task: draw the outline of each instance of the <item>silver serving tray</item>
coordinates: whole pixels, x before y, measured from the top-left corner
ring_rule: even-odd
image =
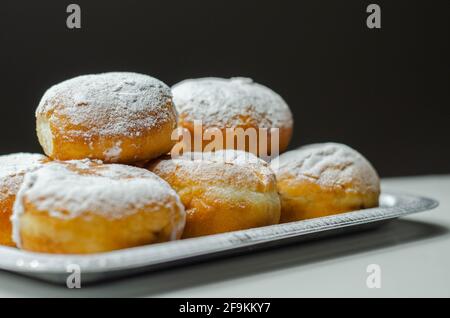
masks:
[[[327,236],[363,230],[379,226],[393,219],[414,213],[429,210],[438,206],[438,202],[432,199],[410,195],[383,193],[380,199],[380,207],[296,222],[208,236],[151,245],[104,253],[85,255],[57,255],[25,252],[14,248],[0,247],[0,269],[55,283],[65,283],[69,275],[68,271],[75,263],[81,270],[81,279],[83,284],[92,283],[154,270],[177,266],[240,253],[246,253],[260,249]]]

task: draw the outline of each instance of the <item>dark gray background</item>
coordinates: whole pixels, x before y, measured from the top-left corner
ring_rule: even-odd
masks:
[[[135,71],[152,75],[171,85],[185,78],[208,76],[247,76],[272,88],[283,96],[293,110],[296,126],[291,148],[312,142],[333,141],[347,143],[369,157],[382,176],[440,173],[450,173],[449,111],[449,1],[375,1],[382,6],[382,30],[368,30],[365,25],[367,1],[351,0],[264,1],[260,0],[193,1],[8,1],[0,3],[0,61],[1,65],[0,154],[19,151],[41,151],[35,135],[34,111],[43,93],[51,85],[79,74],[109,71]],[[65,25],[67,5],[73,2],[80,4],[82,9],[82,30],[68,30]]]

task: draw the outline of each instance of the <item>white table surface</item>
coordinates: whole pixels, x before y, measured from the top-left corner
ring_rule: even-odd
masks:
[[[37,281],[6,272],[0,271],[0,297],[185,297],[379,297],[450,297],[450,175],[383,179],[383,190],[411,193],[432,197],[440,201],[440,205],[437,209],[397,220],[377,230],[305,243],[268,251],[148,274],[123,280],[70,290],[66,288]],[[378,264],[381,268],[381,289],[369,289],[366,285],[366,269],[369,264]]]

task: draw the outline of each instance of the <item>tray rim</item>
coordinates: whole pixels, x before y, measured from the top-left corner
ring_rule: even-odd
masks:
[[[143,268],[198,257],[229,251],[295,237],[299,237],[314,233],[388,220],[436,208],[440,204],[437,200],[427,197],[388,191],[381,194],[381,201],[387,201],[389,206],[383,206],[301,221],[212,235],[196,238],[154,244],[95,254],[79,255],[50,254],[29,252],[10,247],[0,246],[0,269],[26,275],[53,274],[66,274],[68,264],[78,264],[84,274],[98,274]],[[192,246],[207,246],[213,243],[214,248],[206,249],[201,248],[194,252],[186,253]],[[169,257],[171,251],[176,251],[181,255]],[[148,259],[152,254],[161,256],[157,259]]]

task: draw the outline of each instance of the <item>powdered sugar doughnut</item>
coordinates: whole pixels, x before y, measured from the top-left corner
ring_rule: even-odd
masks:
[[[270,89],[247,78],[233,78],[229,79],[215,78],[202,78],[185,80],[173,86],[172,90],[176,107],[179,113],[179,126],[186,128],[194,135],[194,121],[201,121],[203,131],[210,129],[220,129],[224,138],[223,144],[224,148],[231,148],[227,145],[226,128],[241,128],[245,130],[251,128],[256,129],[258,141],[254,144],[259,144],[260,136],[259,128],[269,130],[267,142],[262,142],[258,147],[258,151],[251,151],[255,154],[263,155],[265,152],[269,155],[276,150],[271,144],[270,129],[279,128],[279,151],[283,152],[287,147],[291,138],[293,126],[292,114],[286,102],[276,93]],[[241,147],[235,144],[234,149],[250,151],[252,145],[246,144]],[[204,147],[210,141],[204,141]]]
[[[16,246],[15,245],[12,239],[12,228],[10,218],[12,214],[14,200],[21,184],[22,184],[25,173],[32,171],[42,166],[47,159],[44,155],[27,153],[17,153],[0,156],[0,245]]]
[[[248,153],[232,150],[226,150],[213,153],[184,153],[181,157],[174,159],[163,159],[149,165],[149,169],[168,182],[178,193],[186,209],[187,216],[185,230],[183,236],[185,238],[232,231],[275,224],[279,222],[280,212],[280,203],[276,188],[275,176],[267,163]]]
[[[279,193],[281,198],[282,208],[281,221],[286,222],[312,218],[378,206],[378,202],[380,191],[380,182],[377,173],[371,164],[359,153],[346,145],[334,143],[325,143],[323,144],[312,144],[283,154],[278,158],[279,162],[274,161],[271,165],[276,172]]]
[[[44,95],[36,111],[38,138],[45,152],[49,157],[60,160],[82,159],[87,158],[98,159],[108,162],[128,163],[151,159],[168,152],[172,147],[171,134],[176,125],[176,111],[173,105],[170,89],[162,82],[149,76],[135,73],[126,73],[114,72],[92,75],[86,75],[73,78],[51,87]]]
[[[12,219],[13,223],[13,238],[19,247],[31,251],[53,253],[72,253],[76,254],[100,252],[177,239],[181,236],[185,221],[185,212],[177,194],[166,182],[145,169],[115,164],[104,165],[100,162],[83,161],[52,162],[33,172],[27,174],[17,196]]]

